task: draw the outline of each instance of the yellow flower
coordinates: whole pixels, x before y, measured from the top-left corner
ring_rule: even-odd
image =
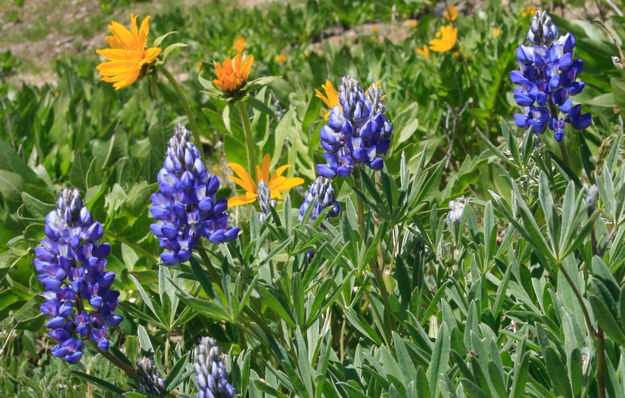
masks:
[[[112,83],[116,90],[126,87],[133,83],[143,75],[161,52],[161,48],[155,47],[151,48],[147,48],[147,39],[149,32],[149,24],[150,16],[147,16],[142,22],[140,28],[137,28],[137,15],[131,15],[131,31],[113,20],[109,26],[112,36],[105,37],[110,47],[111,48],[96,50],[98,54],[110,60],[97,65],[97,69],[102,76],[101,80]]]
[[[244,52],[244,51],[246,47],[246,39],[243,37],[239,36],[238,38],[237,36],[232,47],[233,50],[240,53]]]
[[[404,23],[405,26],[412,28],[416,28],[417,26],[417,20],[413,19],[409,19],[411,20],[406,20]]]
[[[247,56],[244,60],[241,54],[237,54],[234,58],[227,57],[222,66],[217,62],[214,63],[215,67],[216,79],[212,81],[225,92],[229,92],[237,90],[244,86],[249,76],[254,59],[253,55]]]
[[[280,53],[276,58],[276,62],[280,64],[285,63],[286,61],[286,55],[284,53]]]
[[[309,57],[310,55],[310,51],[304,51],[303,54],[305,57]]]
[[[265,154],[260,167],[256,166],[259,183],[262,180],[268,185],[270,193],[270,199],[282,199],[282,193],[293,187],[303,184],[304,180],[298,177],[289,178],[282,176],[282,173],[292,165],[287,164],[279,167],[270,177],[270,164],[271,160],[269,154]],[[229,165],[238,177],[230,177],[230,179],[246,191],[244,194],[228,199],[228,207],[243,205],[255,202],[258,198],[257,189],[257,184],[246,170],[239,164],[231,162]]]
[[[453,26],[449,25],[440,28],[436,35],[436,39],[432,39],[430,42],[430,50],[437,52],[445,52],[451,50],[454,46],[456,42],[457,38],[457,28]]]
[[[423,48],[419,49],[418,47],[416,50],[416,52],[425,58],[428,59],[430,58],[430,52],[428,47],[426,46],[428,45],[424,45]]]
[[[333,87],[332,83],[327,79],[325,83],[321,86],[325,92],[325,96],[320,90],[315,89],[315,96],[319,98],[327,105],[330,110],[335,106],[338,105],[340,106],[339,99],[339,94],[337,90]],[[328,111],[325,116],[326,121],[330,115],[330,111]]]
[[[444,14],[444,18],[450,21],[454,21],[456,20],[458,15],[457,6],[455,5],[450,5],[450,6],[446,8]]]
[[[373,25],[370,27],[371,31],[371,32],[375,33],[379,31],[379,26],[377,25]]]
[[[533,6],[529,6],[521,13],[521,17],[534,16],[537,12],[537,8]]]
[[[501,29],[495,27],[491,29],[491,34],[493,37],[497,37],[501,35],[502,31]]]

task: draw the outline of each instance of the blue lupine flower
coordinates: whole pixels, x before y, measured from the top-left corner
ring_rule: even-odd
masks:
[[[382,101],[382,92],[374,85],[364,92],[356,79],[349,77],[343,77],[339,89],[339,105],[333,106],[327,124],[323,126],[320,133],[322,146],[325,150],[326,164],[317,165],[318,174],[327,178],[342,177],[349,175],[354,167],[360,164],[365,164],[375,170],[380,170],[383,166],[383,156],[387,153],[390,143],[390,136],[392,132],[392,127],[384,115],[385,108]]]
[[[151,396],[155,395],[159,397],[165,396],[166,388],[165,380],[161,376],[160,372],[152,359],[146,357],[142,357],[136,360],[138,381],[140,391],[144,394]]]
[[[235,395],[235,388],[228,382],[226,369],[222,358],[222,354],[214,339],[207,337],[200,339],[200,344],[196,347],[195,352],[194,369],[199,390],[197,398],[233,398]]]
[[[110,247],[109,243],[99,244],[104,232],[101,223],[93,221],[90,213],[83,204],[78,189],[64,189],[57,203],[57,208],[47,215],[45,229],[46,238],[40,240],[41,246],[36,248],[34,264],[45,290],[41,295],[46,300],[40,307],[41,311],[50,318],[46,325],[51,330],[48,334],[59,343],[51,351],[53,355],[64,359],[71,364],[79,361],[83,352],[83,339],[87,338],[95,342],[100,350],[107,351],[109,347],[107,336],[107,328],[116,326],[124,319],[114,313],[120,292],[110,289],[116,274],[105,270]]]
[[[333,217],[337,216],[341,210],[341,206],[336,200],[331,180],[319,175],[311,185],[303,203],[300,208],[300,213],[299,217],[300,223],[303,219],[304,215],[311,204],[315,199],[314,207],[310,215],[310,220],[315,220],[322,211],[330,206],[332,209],[328,214],[328,216]]]
[[[161,254],[161,259],[165,265],[172,265],[186,261],[191,257],[192,250],[203,235],[215,244],[235,240],[239,231],[238,227],[228,228],[227,199],[216,200],[216,194],[220,184],[218,178],[207,171],[197,147],[190,142],[191,133],[183,125],[178,125],[174,134],[169,141],[163,168],[159,171],[158,178],[161,192],[152,195],[152,217],[160,222],[151,225],[151,230],[159,238],[160,246],[167,250]]]
[[[517,125],[522,128],[530,128],[535,133],[543,133],[548,126],[554,133],[554,138],[560,142],[564,137],[565,122],[570,123],[572,127],[578,130],[586,129],[592,122],[590,113],[581,114],[581,105],[573,106],[571,97],[581,92],[585,86],[584,82],[576,81],[577,77],[582,72],[583,63],[581,59],[573,60],[573,55],[575,44],[575,37],[569,33],[558,38],[558,30],[549,17],[544,11],[540,11],[533,17],[527,37],[532,45],[520,45],[517,50],[517,58],[520,70],[511,72],[510,76],[513,83],[520,86],[514,89],[514,96],[516,103],[524,109],[523,113],[515,114],[514,118]]]

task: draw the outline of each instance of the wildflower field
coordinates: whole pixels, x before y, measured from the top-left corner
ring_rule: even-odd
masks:
[[[625,159],[622,114],[625,110],[624,1],[563,2],[314,0],[264,1],[6,0],[0,11],[0,342],[0,397],[254,397],[413,397],[417,398],[625,397]]]

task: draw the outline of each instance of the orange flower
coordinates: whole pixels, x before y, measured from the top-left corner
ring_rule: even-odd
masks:
[[[418,23],[417,24],[417,20],[413,19],[409,19],[411,20],[406,20],[404,23],[405,26],[412,28],[416,28]]]
[[[457,6],[455,5],[450,5],[450,6],[446,8],[444,14],[444,18],[450,21],[454,21],[456,20],[458,15]]]
[[[258,178],[258,182],[263,181],[269,186],[270,195],[270,199],[282,199],[282,193],[293,187],[303,184],[304,180],[298,177],[289,178],[282,176],[282,173],[292,165],[287,164],[279,167],[270,177],[270,167],[271,159],[268,153],[263,158],[261,167],[256,166]],[[229,164],[237,177],[230,177],[230,179],[246,191],[244,194],[228,199],[228,207],[243,205],[252,203],[256,201],[258,197],[257,191],[258,187],[256,182],[252,178],[245,168],[239,164],[231,162]]]
[[[372,33],[377,33],[379,30],[379,26],[377,25],[372,25],[370,28]]]
[[[235,91],[244,86],[249,76],[254,59],[251,55],[246,57],[245,61],[240,53],[233,58],[228,57],[223,63],[223,66],[216,62],[214,63],[215,67],[216,79],[212,81],[225,92],[230,92]]]
[[[457,38],[457,28],[453,26],[449,25],[440,28],[436,35],[436,39],[432,39],[430,42],[430,50],[437,52],[445,52],[451,50],[454,46],[456,42]]]
[[[238,38],[237,36],[232,47],[233,50],[240,53],[244,52],[244,51],[246,47],[246,39],[243,37],[239,36]]]
[[[424,45],[421,49],[417,48],[416,51],[419,54],[425,58],[428,59],[430,58],[430,52],[428,47],[426,46],[428,45]]]
[[[286,61],[286,55],[284,53],[280,53],[276,58],[276,62],[280,64],[285,63]]]
[[[327,105],[330,110],[335,106],[338,105],[340,106],[339,99],[339,94],[337,90],[333,87],[332,83],[327,79],[325,83],[321,86],[325,92],[325,96],[320,90],[315,89],[315,96],[319,98]],[[330,115],[330,111],[328,111],[325,116],[326,121]]]
[[[147,48],[147,39],[149,32],[149,24],[150,16],[147,16],[142,22],[140,28],[137,27],[137,15],[131,15],[131,30],[126,29],[124,26],[114,21],[108,26],[113,36],[105,37],[110,47],[111,48],[95,50],[98,54],[110,60],[111,61],[101,63],[96,67],[102,76],[101,80],[112,83],[116,90],[126,87],[138,80],[148,69],[149,65],[153,63],[158,55],[161,53],[161,48],[155,47],[151,48]]]

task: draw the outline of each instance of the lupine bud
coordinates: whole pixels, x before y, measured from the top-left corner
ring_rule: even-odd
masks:
[[[45,290],[41,295],[46,300],[39,308],[50,319],[45,326],[52,329],[48,334],[59,343],[51,351],[53,355],[63,358],[70,363],[77,363],[82,355],[83,339],[88,338],[96,343],[100,351],[107,351],[110,344],[107,338],[107,328],[117,326],[123,318],[114,314],[118,301],[119,292],[109,289],[115,278],[114,272],[104,272],[110,248],[108,243],[97,243],[104,233],[100,222],[93,222],[91,215],[83,204],[78,189],[64,189],[57,203],[57,208],[47,215],[45,230],[47,237],[41,240],[41,246],[36,248],[34,264]],[[88,306],[92,306],[90,310],[84,310]]]
[[[257,189],[258,201],[261,212],[260,217],[261,222],[265,220],[271,213],[271,209],[274,205],[275,201],[271,199],[271,194],[270,189],[266,182],[261,179],[257,185]]]
[[[449,202],[449,206],[450,210],[446,218],[446,222],[449,226],[454,223],[458,223],[461,219],[467,202],[466,197],[462,196],[458,198]]]
[[[299,220],[302,221],[305,213],[310,205],[315,199],[314,207],[309,218],[314,221],[324,209],[328,207],[332,207],[332,210],[327,214],[331,217],[337,216],[341,210],[341,206],[336,200],[333,187],[331,181],[325,177],[319,176],[311,185],[303,203],[300,208]]]
[[[164,396],[166,392],[166,386],[165,381],[161,376],[159,371],[152,359],[146,357],[142,357],[136,360],[138,378],[139,380],[139,388],[142,393],[148,395]]]
[[[581,105],[573,105],[571,97],[581,92],[585,88],[585,83],[577,80],[577,76],[581,73],[583,64],[581,59],[573,60],[573,53],[575,45],[575,37],[569,33],[558,38],[558,29],[544,11],[539,11],[533,19],[528,34],[528,39],[533,45],[528,46],[522,45],[517,49],[517,58],[520,70],[511,72],[510,76],[513,83],[521,87],[514,88],[514,97],[517,104],[523,108],[523,113],[514,114],[515,123],[522,128],[529,128],[535,133],[543,133],[548,126],[553,132],[554,138],[558,141],[563,140],[565,126],[567,122],[576,130],[584,130],[593,122],[590,113],[581,114]]]
[[[155,236],[159,238],[160,246],[167,250],[160,256],[164,264],[171,265],[186,261],[191,257],[192,251],[202,235],[215,244],[235,240],[239,231],[238,227],[228,228],[227,199],[216,200],[216,194],[220,184],[216,176],[212,176],[203,163],[198,148],[190,142],[191,134],[184,126],[178,125],[174,134],[169,141],[163,168],[159,171],[158,178],[161,192],[152,195],[152,217],[159,222],[151,225],[151,229]]]
[[[215,340],[209,337],[205,337],[200,340],[200,344],[195,348],[194,353],[195,357],[194,364],[194,369],[199,390],[197,398],[233,398],[235,395],[235,389],[227,380],[227,373],[220,348],[216,344]]]
[[[383,166],[382,157],[387,153],[390,143],[390,136],[392,132],[392,127],[384,115],[385,108],[382,102],[383,97],[380,90],[374,84],[365,94],[356,79],[349,77],[343,77],[339,89],[339,105],[333,106],[327,124],[321,129],[321,143],[325,151],[326,164],[317,165],[318,174],[327,178],[344,177],[350,174],[353,167],[362,163],[375,170],[380,170]]]
[[[555,40],[558,35],[558,28],[552,21],[550,16],[545,11],[541,10],[535,14],[531,21],[530,29],[527,34],[527,38],[532,44],[548,46]]]

